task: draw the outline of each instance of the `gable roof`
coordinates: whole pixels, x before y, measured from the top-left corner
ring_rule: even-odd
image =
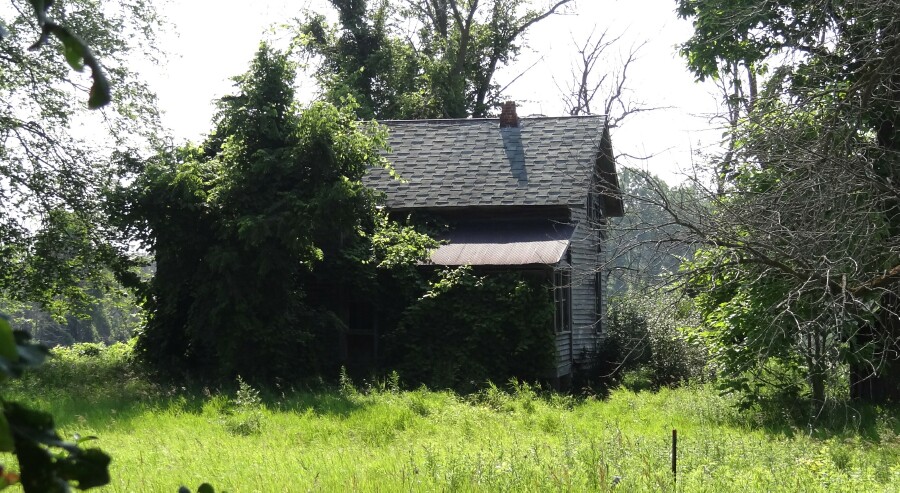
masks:
[[[367,185],[386,193],[386,207],[396,210],[441,207],[584,205],[593,172],[601,155],[610,155],[608,130],[604,116],[583,116],[579,117],[545,117],[521,119],[518,127],[500,128],[498,119],[390,121],[379,122],[388,127],[390,151],[386,155],[401,180],[392,179],[385,169],[371,169],[364,180]],[[615,179],[615,167],[610,163],[612,174]]]

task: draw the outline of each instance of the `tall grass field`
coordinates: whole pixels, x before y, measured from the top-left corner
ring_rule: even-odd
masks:
[[[6,390],[7,396],[52,412],[63,435],[97,436],[91,443],[112,455],[112,483],[99,491],[175,493],[182,484],[194,490],[204,481],[228,492],[394,491],[612,491],[621,492],[834,491],[857,492],[900,491],[900,427],[896,413],[885,409],[847,410],[842,425],[825,428],[763,425],[751,412],[737,412],[731,399],[706,386],[636,393],[619,388],[605,398],[575,397],[541,391],[524,384],[489,385],[471,397],[426,390],[401,391],[395,379],[372,383],[343,381],[337,389],[274,389],[261,393],[241,381],[227,389],[182,389],[154,385],[132,370],[127,346],[81,346],[61,352],[44,368]],[[671,472],[672,429],[678,430],[677,477]]]

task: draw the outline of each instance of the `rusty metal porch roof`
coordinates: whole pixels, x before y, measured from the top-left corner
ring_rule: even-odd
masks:
[[[490,222],[462,223],[440,239],[447,241],[433,252],[430,259],[433,264],[448,266],[473,265],[489,266],[512,265],[555,265],[563,259],[569,246],[574,229],[574,225],[546,220],[534,220],[530,221]]]

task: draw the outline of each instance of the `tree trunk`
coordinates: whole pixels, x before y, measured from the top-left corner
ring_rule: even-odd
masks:
[[[824,360],[822,352],[822,337],[818,330],[814,330],[807,333],[807,352],[808,380],[811,388],[814,410],[823,405],[825,401],[825,396],[826,370],[823,364]]]
[[[812,397],[813,405],[817,407],[821,406],[825,401],[825,377],[824,373],[818,369],[813,370],[809,376],[812,393]]]
[[[853,349],[857,354],[864,353],[862,357],[850,365],[850,399],[868,403],[900,402],[900,321],[895,314],[900,310],[900,296],[893,292],[887,292],[882,297],[882,312],[875,321],[860,328],[853,340]]]

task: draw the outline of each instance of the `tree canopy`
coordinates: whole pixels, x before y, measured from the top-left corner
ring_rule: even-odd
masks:
[[[360,103],[358,114],[364,118],[395,119],[485,117],[500,103],[502,92],[495,79],[496,70],[514,60],[522,46],[522,37],[531,26],[557,12],[573,0],[556,0],[543,9],[530,8],[528,0],[330,0],[339,15],[338,25],[330,25],[322,14],[310,14],[298,28],[297,42],[301,51],[318,63],[315,74],[326,100],[337,104],[349,95]]]
[[[780,381],[822,405],[832,389],[842,396],[839,381],[850,366],[854,396],[876,399],[900,396],[900,386],[894,377],[898,363],[897,289],[900,276],[897,170],[900,163],[895,127],[900,109],[900,56],[900,26],[896,14],[900,4],[893,0],[834,2],[829,1],[679,0],[678,13],[694,22],[694,34],[681,48],[696,77],[721,80],[729,110],[728,147],[715,167],[717,185],[708,191],[707,214],[697,209],[694,221],[673,210],[690,241],[707,247],[688,268],[691,286],[707,316],[708,333],[727,380],[738,389],[755,393],[753,386]],[[806,384],[795,385],[800,374]]]
[[[155,138],[157,123],[154,95],[130,68],[134,54],[154,56],[154,35],[161,23],[151,3],[140,0],[131,1],[115,7],[103,8],[93,0],[72,0],[58,3],[14,0],[0,8],[0,118],[0,241],[0,299],[36,301],[62,310],[89,306],[91,285],[102,284],[108,277],[101,267],[121,264],[118,234],[110,226],[103,196],[119,177],[108,157],[117,149],[130,149]],[[98,122],[92,139],[77,130],[84,121]],[[107,99],[111,101],[98,115],[87,115],[86,106],[98,107]],[[87,65],[91,73],[72,71]]]

